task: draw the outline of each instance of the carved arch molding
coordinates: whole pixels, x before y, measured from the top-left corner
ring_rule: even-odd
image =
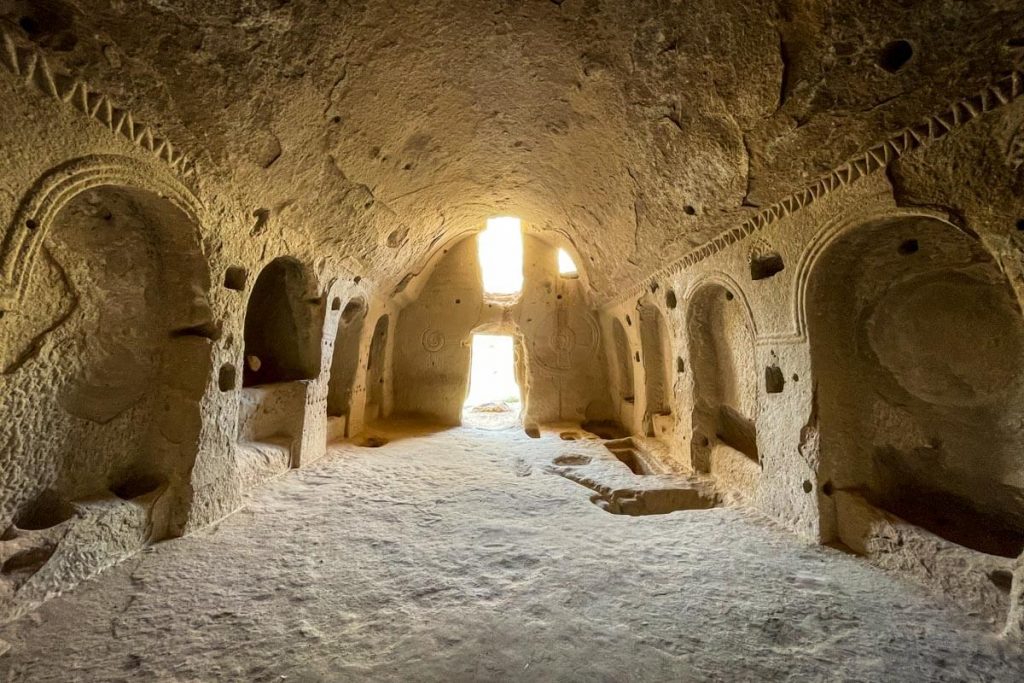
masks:
[[[54,220],[68,203],[81,193],[97,187],[112,186],[131,188],[146,191],[167,200],[186,215],[189,225],[197,232],[194,236],[197,244],[202,244],[199,229],[202,204],[185,186],[172,175],[158,166],[127,157],[111,155],[99,155],[75,159],[64,163],[46,172],[32,187],[18,206],[0,244],[0,310],[14,309],[22,298],[27,281],[40,247]]]

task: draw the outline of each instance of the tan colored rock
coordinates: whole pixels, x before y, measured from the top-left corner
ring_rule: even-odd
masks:
[[[1015,640],[1021,640],[1024,542],[1024,77],[1021,67],[1024,15],[1018,0],[903,4],[750,1],[310,2],[0,0],[0,152],[0,618],[13,618],[152,543],[198,531],[238,509],[254,488],[322,458],[331,442],[389,446],[374,430],[408,417],[456,427],[464,420],[474,333],[507,335],[521,402],[495,395],[492,430],[509,424],[538,440],[551,428],[576,438],[606,438],[626,481],[598,481],[570,456],[556,473],[589,486],[607,511],[636,516],[722,505],[752,507],[808,542],[841,545],[884,569],[914,578]],[[486,292],[477,247],[488,218],[522,218],[523,288],[512,294]],[[635,485],[631,477],[668,476],[664,486]],[[559,272],[562,252],[576,263],[574,273]]]

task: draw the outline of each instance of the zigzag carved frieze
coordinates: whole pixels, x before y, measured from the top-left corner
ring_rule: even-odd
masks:
[[[996,80],[974,95],[955,101],[946,109],[874,146],[839,166],[811,185],[761,210],[738,226],[720,234],[644,279],[625,296],[619,295],[606,299],[604,305],[620,302],[639,295],[647,286],[672,277],[743,239],[804,208],[842,187],[849,185],[898,159],[908,152],[941,139],[957,127],[986,113],[1008,104],[1024,93],[1024,72],[1015,71]]]
[[[0,30],[0,64],[15,76],[19,77],[24,83],[32,85],[46,96],[71,106],[137,146],[153,154],[168,164],[186,180],[194,179],[198,174],[196,162],[168,140],[155,134],[150,126],[136,120],[131,112],[117,106],[107,96],[92,89],[84,82],[51,66],[44,55],[36,48],[19,46],[14,37],[5,30]]]

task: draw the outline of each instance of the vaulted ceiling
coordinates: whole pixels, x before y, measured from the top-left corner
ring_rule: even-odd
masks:
[[[975,88],[1019,58],[1024,19],[1021,0],[391,0],[0,0],[0,17],[74,72],[148,118],[201,159],[208,188],[234,187],[241,205],[268,212],[291,239],[307,239],[320,251],[350,255],[386,283],[397,282],[438,244],[481,226],[491,214],[516,214],[533,230],[559,232],[575,244],[598,292],[612,293],[810,181],[856,153]]]

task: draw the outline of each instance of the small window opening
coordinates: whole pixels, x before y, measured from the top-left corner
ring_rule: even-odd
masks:
[[[559,248],[557,253],[559,276],[566,278],[578,278],[578,270],[576,265],[572,258],[565,249]]]
[[[513,295],[521,292],[523,281],[523,245],[520,219],[513,217],[488,218],[486,229],[478,235],[478,253],[482,274],[484,293],[494,295]]]
[[[471,349],[472,353],[469,390],[463,408],[463,422],[468,425],[489,428],[506,428],[518,424],[521,410],[521,393],[516,378],[514,341],[512,337],[507,335],[473,334]]]

